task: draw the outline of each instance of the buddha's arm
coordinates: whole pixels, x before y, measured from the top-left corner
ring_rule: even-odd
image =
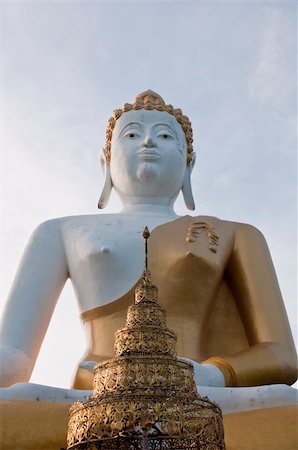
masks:
[[[28,244],[21,262],[5,308],[0,329],[0,385],[7,386],[17,382],[29,381],[37,356],[58,298],[68,276],[67,267],[62,240],[60,235],[59,222],[55,220],[43,223],[34,232]]]
[[[248,225],[239,224],[236,229],[235,244],[228,266],[228,273],[231,287],[233,291],[247,336],[250,348],[230,356],[210,358],[208,362],[215,365],[222,370],[225,375],[227,385],[249,386],[276,383],[283,383],[292,384],[297,378],[297,362],[295,349],[283,301],[269,251],[263,235],[256,229]]]

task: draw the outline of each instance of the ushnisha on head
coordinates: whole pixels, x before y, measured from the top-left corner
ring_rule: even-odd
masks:
[[[151,90],[147,90],[137,96],[132,104],[126,103],[122,109],[115,110],[107,125],[105,147],[102,151],[101,160],[106,176],[104,187],[98,205],[101,210],[107,205],[113,186],[118,193],[122,201],[125,196],[130,199],[135,196],[151,202],[169,199],[169,205],[172,206],[181,189],[187,207],[193,211],[195,207],[191,189],[190,176],[195,160],[195,154],[192,147],[193,137],[191,124],[188,118],[182,114],[181,109],[176,109],[171,105],[166,105],[162,97]]]

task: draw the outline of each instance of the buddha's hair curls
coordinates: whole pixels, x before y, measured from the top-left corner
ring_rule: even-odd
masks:
[[[192,160],[192,154],[193,148],[192,144],[193,140],[193,134],[191,124],[187,116],[183,115],[181,109],[176,109],[171,105],[166,105],[161,96],[150,90],[148,90],[135,97],[133,104],[126,103],[123,108],[114,110],[111,118],[109,119],[106,131],[105,148],[105,154],[107,163],[109,163],[111,159],[111,145],[112,135],[116,122],[123,113],[132,110],[141,110],[139,109],[164,111],[174,116],[183,129],[185,135],[187,146],[187,164],[190,164]]]

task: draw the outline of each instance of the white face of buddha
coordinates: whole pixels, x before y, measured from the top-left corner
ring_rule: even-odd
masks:
[[[143,110],[133,110],[123,113],[116,123],[112,136],[110,169],[114,187],[122,199],[136,197],[166,198],[175,199],[181,188],[186,168],[187,152],[185,135],[180,125],[175,118],[165,111]]]

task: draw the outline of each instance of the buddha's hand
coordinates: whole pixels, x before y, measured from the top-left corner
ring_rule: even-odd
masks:
[[[191,359],[185,358],[181,358],[184,360],[193,364],[194,369],[195,381],[197,386],[223,387],[225,386],[225,381],[224,376],[220,369],[215,366],[211,364],[201,364]]]

